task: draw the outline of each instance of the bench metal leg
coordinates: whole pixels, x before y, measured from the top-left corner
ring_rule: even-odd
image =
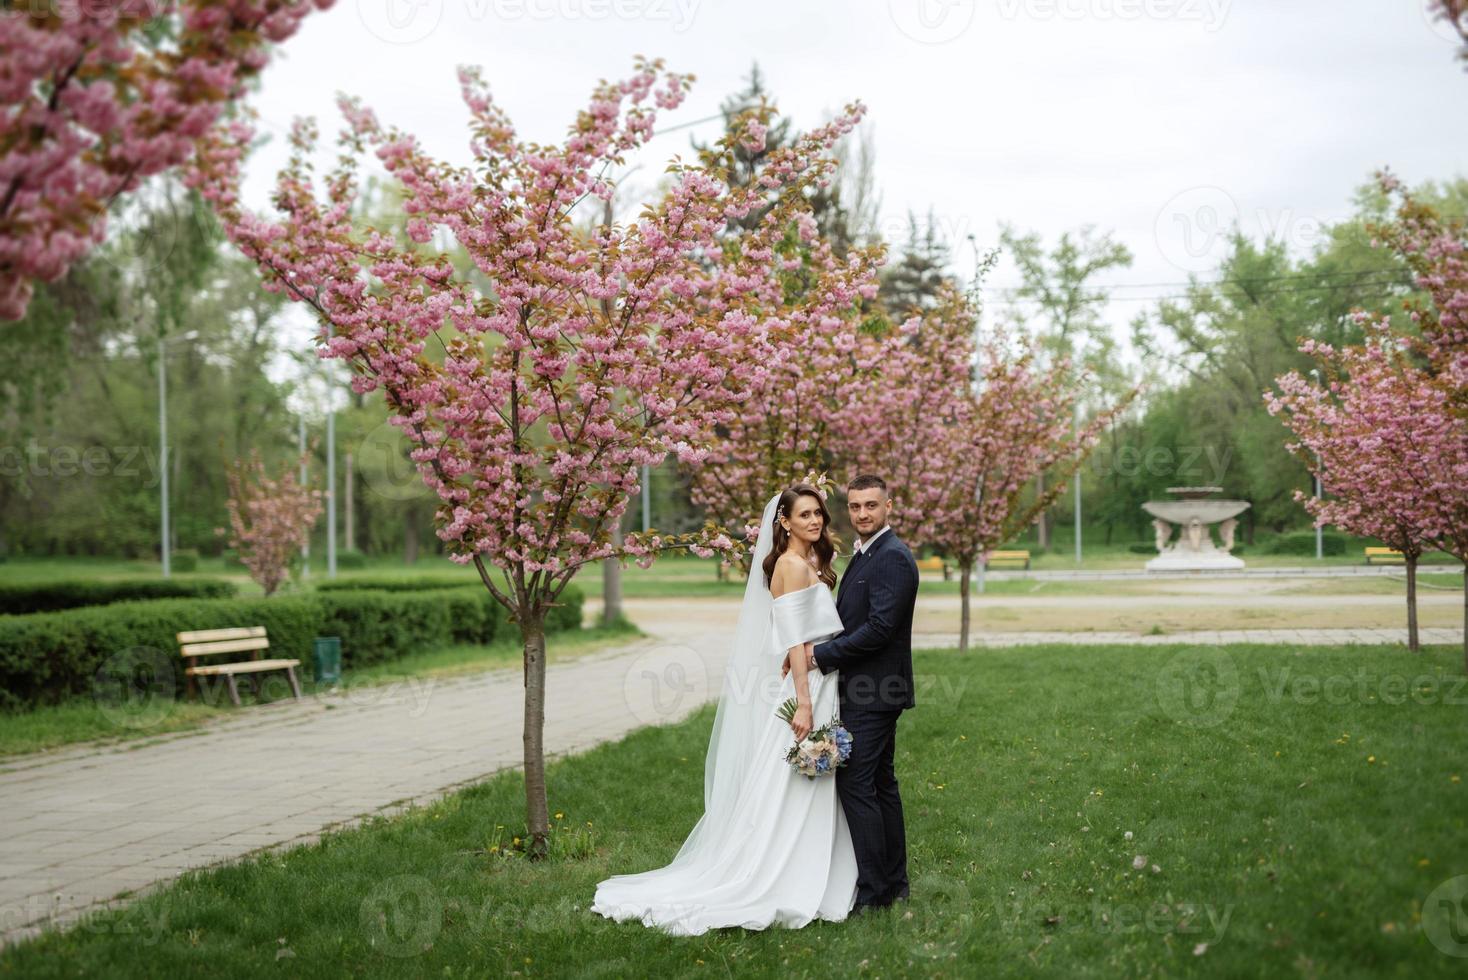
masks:
[[[301,689],[296,676],[293,667],[287,667],[286,670],[290,684],[296,700],[300,700],[302,697]]]
[[[241,702],[238,691],[236,680],[233,674],[225,674],[232,703],[237,707],[241,706]]]

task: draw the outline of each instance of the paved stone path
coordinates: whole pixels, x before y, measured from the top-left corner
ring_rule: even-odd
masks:
[[[1208,630],[1170,632],[1156,635],[1121,631],[1070,632],[1036,631],[982,634],[971,637],[971,645],[984,648],[1055,644],[1100,645],[1164,645],[1187,644],[1209,645],[1226,644],[1341,645],[1360,644],[1381,645],[1406,643],[1406,629],[1308,629]],[[1424,628],[1419,630],[1419,642],[1430,645],[1462,643],[1463,630],[1451,628]],[[958,646],[958,634],[934,633],[922,636],[926,646]]]
[[[1159,581],[1183,579],[1216,582],[1235,579],[1306,578],[1326,578],[1372,576],[1404,577],[1403,566],[1390,564],[1367,565],[1363,564],[1349,565],[1258,566],[1234,571],[1206,571],[1153,573],[1141,568],[1076,570],[1058,569],[1040,570],[996,569],[983,573],[988,581],[1024,579],[1042,580],[1079,581],[1117,579],[1136,579]],[[1419,565],[1419,572],[1461,574],[1466,570],[1463,565],[1444,562]],[[922,573],[925,580],[942,580],[941,572]]]
[[[160,736],[144,745],[84,746],[0,762],[0,805],[5,832],[0,842],[0,945],[33,934],[45,924],[65,925],[119,895],[164,885],[184,869],[219,863],[263,848],[309,842],[323,830],[431,800],[520,762],[522,684],[517,666],[457,680],[424,680],[257,708],[200,732]],[[676,721],[716,695],[736,603],[689,603],[690,616],[659,620],[654,638],[549,666],[546,742],[550,755],[576,752],[644,725]],[[1391,643],[1405,640],[1401,630],[1263,630],[1144,635],[1133,633],[992,633],[975,638],[982,647],[1037,643]],[[1462,630],[1424,629],[1425,643],[1462,643]],[[957,636],[933,632],[917,638],[920,646],[952,645]]]

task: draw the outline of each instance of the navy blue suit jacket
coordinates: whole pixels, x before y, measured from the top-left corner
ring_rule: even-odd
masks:
[[[873,541],[867,551],[848,564],[839,584],[837,607],[845,632],[813,649],[816,663],[823,673],[840,670],[839,689],[843,709],[898,711],[915,706],[911,648],[912,619],[919,581],[916,561],[906,544],[890,528]]]

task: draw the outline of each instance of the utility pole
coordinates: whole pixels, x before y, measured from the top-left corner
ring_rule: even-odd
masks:
[[[300,459],[298,480],[302,487],[306,486],[308,478],[307,461],[305,455],[306,450],[304,413],[298,416],[298,454]],[[309,557],[309,537],[308,535],[301,546],[302,566],[301,573],[303,578],[309,577],[310,570]]]
[[[160,484],[161,548],[162,576],[166,579],[171,576],[170,520],[169,507],[169,462],[166,401],[167,396],[165,335],[160,331],[158,339],[158,382],[160,461],[161,480]]]
[[[335,579],[337,574],[337,546],[335,448],[334,406],[333,401],[334,390],[333,385],[335,370],[334,364],[328,364],[327,369],[326,427],[327,431],[327,540],[327,579]],[[328,323],[328,337],[332,337],[333,331],[332,324]]]

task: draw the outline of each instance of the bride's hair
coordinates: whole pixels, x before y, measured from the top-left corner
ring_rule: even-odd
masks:
[[[835,550],[831,537],[831,516],[819,491],[810,484],[802,483],[794,485],[782,492],[777,505],[773,526],[773,537],[771,550],[764,560],[762,567],[767,587],[771,584],[776,563],[789,546],[790,535],[780,522],[782,517],[788,518],[795,503],[801,496],[809,496],[815,500],[824,521],[820,537],[812,544],[812,550],[817,559],[817,576],[829,588],[834,588],[836,581],[833,565]]]

